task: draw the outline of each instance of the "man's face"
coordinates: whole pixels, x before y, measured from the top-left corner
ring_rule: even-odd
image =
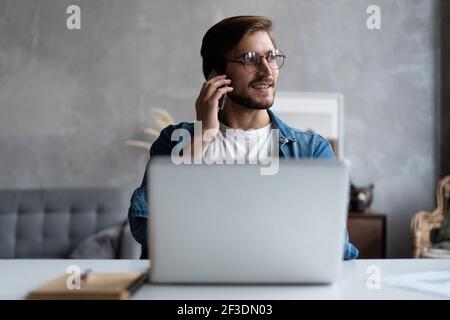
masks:
[[[262,58],[259,66],[256,71],[252,73],[247,71],[244,67],[242,63],[226,62],[226,74],[233,82],[229,85],[234,88],[233,92],[228,93],[228,97],[235,102],[250,109],[254,109],[258,110],[271,108],[274,101],[275,89],[279,71],[271,69],[268,64],[266,59]],[[231,50],[227,55],[227,59],[240,59],[246,52],[254,52],[260,56],[266,56],[267,52],[275,48],[268,34],[264,31],[257,31],[245,36],[241,40],[236,47]]]

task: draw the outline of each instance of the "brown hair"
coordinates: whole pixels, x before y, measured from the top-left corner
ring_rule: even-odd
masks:
[[[244,36],[255,31],[266,31],[271,39],[274,46],[276,47],[276,43],[271,32],[272,30],[272,22],[269,17],[261,16],[235,16],[222,20],[210,28],[203,37],[201,51],[200,51],[203,61],[203,73],[206,79],[212,69],[216,69],[220,72],[224,72],[225,68],[225,57],[228,52],[235,47]]]

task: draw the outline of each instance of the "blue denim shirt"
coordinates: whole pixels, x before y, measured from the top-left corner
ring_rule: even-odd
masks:
[[[270,110],[268,110],[269,115],[275,128],[279,130],[279,150],[280,156],[287,159],[316,158],[334,159],[334,154],[332,150],[331,145],[326,139],[319,135],[297,130],[288,126],[284,123]],[[146,256],[148,207],[147,204],[147,190],[146,171],[141,186],[136,189],[132,196],[128,215],[131,231],[134,237],[143,247],[142,253],[144,258]],[[172,132],[176,129],[181,128],[187,129],[193,136],[194,127],[194,123],[183,122],[177,125],[171,125],[162,130],[159,137],[152,145],[150,152],[150,157],[158,155],[170,155],[173,148],[179,141],[171,141]],[[348,260],[355,259],[358,255],[358,249],[349,242],[349,237],[346,229],[345,231],[344,248],[344,259]]]

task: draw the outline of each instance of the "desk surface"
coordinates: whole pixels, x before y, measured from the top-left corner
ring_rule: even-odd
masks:
[[[380,289],[368,289],[366,282],[368,277],[367,268],[372,265],[378,265],[381,277],[413,272],[450,270],[450,260],[426,259],[405,259],[403,260],[367,260],[345,261],[339,281],[331,286],[274,285],[232,285],[158,285],[146,284],[132,297],[136,299],[204,299],[213,300],[217,299],[230,300],[298,299],[442,299],[438,296],[394,287],[382,283]],[[148,268],[150,262],[143,260],[0,260],[0,281],[2,285],[0,291],[0,299],[23,299],[29,291],[54,278],[64,273],[69,265],[78,265],[82,270],[90,268],[97,272],[143,271]]]

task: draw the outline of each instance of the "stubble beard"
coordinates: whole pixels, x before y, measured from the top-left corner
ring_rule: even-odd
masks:
[[[229,98],[234,102],[247,108],[253,110],[264,110],[268,109],[273,106],[275,96],[275,92],[273,93],[271,101],[268,103],[262,103],[257,101],[250,96],[248,95],[243,95],[237,94],[233,92],[231,92],[227,94],[227,98]]]

